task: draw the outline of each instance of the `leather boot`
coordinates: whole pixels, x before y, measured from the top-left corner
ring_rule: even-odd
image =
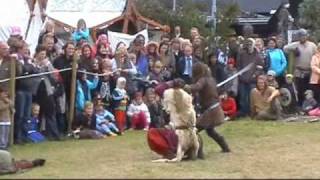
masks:
[[[214,128],[210,129],[206,129],[206,131],[209,137],[210,137],[215,140],[220,147],[221,147],[223,153],[224,152],[231,152],[228,145],[225,140],[223,136],[219,135]]]
[[[221,152],[226,153],[231,152],[230,148],[229,147],[224,138],[225,137],[220,136],[216,142],[218,143],[222,150]]]
[[[201,134],[197,134],[199,143],[198,158],[201,159],[205,159],[203,149],[203,141],[201,136],[199,135]]]

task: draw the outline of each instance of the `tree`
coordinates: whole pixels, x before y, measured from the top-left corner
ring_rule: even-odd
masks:
[[[139,10],[143,15],[160,22],[164,24],[168,24],[172,29],[177,25],[181,26],[182,35],[189,38],[189,32],[190,28],[194,26],[199,28],[200,31],[203,36],[206,36],[210,34],[210,30],[206,26],[206,16],[204,12],[206,6],[200,0],[199,2],[191,0],[177,0],[177,8],[176,12],[172,12],[172,0],[147,0],[149,1],[141,0],[137,0],[137,6]]]
[[[220,8],[217,13],[217,20],[218,18],[216,30],[216,35],[223,37],[221,38],[226,38],[231,35],[236,33],[235,32],[233,28],[230,27],[234,24],[236,18],[239,14],[240,13],[240,9],[237,3],[236,3],[225,6],[224,8]]]
[[[319,41],[320,39],[320,18],[318,18],[318,16],[320,13],[320,1],[318,0],[304,0],[299,6],[298,12],[300,17],[299,24],[302,27],[310,30],[310,34],[311,38],[317,41]]]
[[[232,4],[228,4],[217,2],[218,7],[216,16],[217,20],[216,26],[217,25],[215,35],[212,31],[211,24],[207,22],[207,17],[210,13],[211,7],[211,0],[177,0],[177,8],[176,12],[172,12],[172,0],[137,0],[137,6],[139,10],[143,15],[167,25],[169,25],[172,29],[177,25],[180,25],[183,37],[189,37],[191,27],[196,26],[200,31],[201,35],[208,38],[210,42],[215,42],[214,38],[219,35],[224,42],[230,35],[235,33],[232,27],[231,27],[234,22],[236,17],[239,15],[240,11],[239,7],[237,3]],[[215,45],[209,45],[212,47]]]

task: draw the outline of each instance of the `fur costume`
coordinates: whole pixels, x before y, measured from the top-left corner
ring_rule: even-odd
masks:
[[[174,89],[172,88],[165,91],[164,94],[163,105],[164,109],[170,116],[170,125],[173,129],[178,138],[178,142],[176,150],[176,155],[171,159],[166,159],[169,158],[165,156],[165,159],[159,159],[152,162],[180,162],[186,154],[189,159],[194,159],[198,156],[199,142],[198,137],[197,137],[195,125],[196,121],[196,114],[194,108],[192,104],[192,96],[187,93],[183,90],[178,88]],[[149,144],[152,150],[153,148],[151,144],[149,140]]]

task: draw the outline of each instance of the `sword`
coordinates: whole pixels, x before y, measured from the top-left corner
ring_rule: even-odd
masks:
[[[255,63],[251,63],[245,67],[235,74],[226,79],[218,84],[217,85],[218,88],[221,87],[230,81],[241,75],[251,69],[254,64]]]
[[[217,85],[218,88],[223,86],[225,84],[237,77],[246,72],[255,64],[253,63],[251,63],[245,67],[235,74],[226,79],[222,82],[221,82],[218,84]],[[216,102],[218,103],[215,103],[212,105],[207,109],[204,111],[206,112],[216,108],[220,105],[220,102]]]

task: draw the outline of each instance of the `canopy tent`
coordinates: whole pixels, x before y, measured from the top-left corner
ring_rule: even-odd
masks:
[[[9,0],[11,1],[7,1],[0,6],[0,39],[1,41],[5,41],[9,38],[10,34],[11,27],[15,26],[20,27],[23,34],[21,35],[24,37],[27,30],[28,25],[31,13],[27,1],[15,0]]]
[[[52,19],[72,28],[76,28],[78,20],[82,18],[86,23],[88,28],[91,28],[110,20],[111,20],[120,16],[125,8],[127,0],[56,0],[52,1],[47,1],[46,14],[48,18]]]
[[[46,0],[41,0],[43,1],[43,8],[46,8],[46,15],[49,19],[53,20],[58,24],[63,27],[76,28],[77,22],[81,18],[85,20],[87,27],[92,29],[91,31],[94,39],[96,39],[96,35],[98,30],[106,29],[121,32],[127,34],[129,33],[129,29],[135,29],[130,31],[131,34],[135,34],[144,29],[159,30],[167,32],[171,30],[169,27],[147,18],[141,15],[137,10],[135,6],[135,2],[132,0],[57,0],[44,2]],[[119,28],[110,28],[113,26],[122,26]],[[128,25],[132,25],[131,27]]]
[[[31,53],[33,53],[36,46],[43,22],[42,23],[39,2],[36,0],[23,0],[25,1],[17,0],[10,0],[0,6],[0,41],[6,41],[10,37],[11,27],[19,27],[21,30],[22,36],[30,46]]]
[[[128,0],[127,3],[126,7],[124,11],[121,16],[115,18],[109,21],[107,21],[94,27],[100,29],[108,27],[119,24],[120,22],[122,25],[122,33],[124,33],[128,34],[129,30],[129,27],[130,23],[134,25],[135,31],[133,32],[137,32],[140,31],[145,28],[155,30],[159,30],[165,32],[170,32],[170,27],[166,25],[163,25],[151,19],[147,18],[140,14],[136,7],[135,2],[134,0]]]
[[[38,40],[40,33],[43,28],[43,22],[41,16],[41,12],[39,2],[37,1],[34,6],[33,15],[31,18],[29,22],[29,27],[27,30],[26,34],[27,34],[26,38],[26,42],[29,44],[29,48],[31,52],[31,54],[33,54],[38,44]]]

